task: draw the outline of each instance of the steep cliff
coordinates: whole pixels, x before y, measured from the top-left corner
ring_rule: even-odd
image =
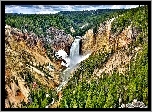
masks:
[[[93,30],[93,29],[88,30],[84,36],[82,38],[82,49],[81,47],[82,51],[81,49],[82,54],[87,54],[85,53],[89,51],[90,52],[96,51],[100,49],[104,49],[103,48],[108,51],[110,48],[109,43],[110,33],[111,27],[111,23],[114,19],[113,17],[111,20],[107,21],[106,20],[103,24],[102,22],[95,33]]]
[[[96,32],[95,34],[93,31],[93,29],[88,30],[84,36],[83,37],[82,42],[82,46],[81,50],[82,54],[84,54],[88,52],[94,52],[92,53],[99,52],[115,52],[108,60],[108,61],[104,66],[103,64],[103,68],[99,68],[102,70],[96,70],[95,68],[94,72],[97,76],[103,72],[107,73],[111,73],[113,70],[114,69],[120,69],[118,70],[120,73],[124,73],[126,68],[124,67],[131,61],[129,61],[133,55],[125,55],[130,52],[128,48],[129,48],[128,46],[134,41],[141,32],[135,27],[134,27],[131,25],[127,27],[121,32],[116,34],[115,32],[114,35],[111,31],[111,25],[115,18],[111,18],[113,19],[108,20],[103,23],[101,23]],[[100,71],[98,74],[97,71]],[[125,51],[122,50],[125,49]]]
[[[48,35],[51,35],[50,39],[51,37],[51,42],[49,43],[54,52],[56,52],[62,49],[67,52],[68,56],[70,53],[70,47],[74,39],[70,34],[67,34],[62,30],[57,29],[53,27],[51,27],[48,29],[47,30]]]
[[[112,50],[116,50],[121,48],[123,47],[127,48],[127,47],[131,42],[134,39],[139,35],[141,31],[140,31],[135,27],[134,27],[131,25],[127,27],[121,32],[117,34],[115,32],[114,35],[111,31],[111,26],[112,22],[116,19],[115,18],[111,18],[113,19],[108,20],[103,23],[101,23],[96,32],[93,32],[93,29],[88,30],[84,36],[82,38],[82,43],[81,52],[82,54],[86,54],[88,52],[92,52],[100,50],[101,52],[101,49],[106,51],[109,52]]]
[[[89,52],[93,51],[93,47],[96,40],[93,32],[93,29],[89,29],[86,33],[82,38],[81,43],[81,54],[84,55],[88,53]]]
[[[21,102],[29,103],[29,97],[31,90],[31,88],[34,83],[34,82],[39,83],[44,86],[49,88],[53,88],[57,87],[60,81],[60,77],[59,76],[61,67],[62,68],[60,59],[54,62],[49,59],[46,53],[46,49],[44,48],[44,44],[42,40],[35,35],[33,34],[22,33],[19,29],[13,28],[10,26],[6,25],[5,28],[5,63],[6,61],[5,70],[5,90],[6,92],[5,105],[8,109],[12,104],[14,108],[15,107],[21,107]]]

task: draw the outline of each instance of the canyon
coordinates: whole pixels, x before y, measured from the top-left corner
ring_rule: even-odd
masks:
[[[117,17],[113,17],[109,18],[105,21],[100,23],[96,30],[93,27],[85,31],[85,35],[73,36],[64,32],[64,30],[60,29],[50,26],[45,31],[46,35],[39,36],[32,32],[23,31],[19,29],[6,24],[5,27],[5,92],[5,108],[22,108],[23,101],[26,105],[30,104],[30,100],[32,96],[33,92],[44,87],[47,92],[46,93],[50,90],[54,92],[51,92],[56,95],[56,97],[52,95],[53,101],[46,106],[48,108],[57,108],[63,103],[62,98],[69,92],[65,92],[66,88],[71,94],[75,94],[76,89],[79,88],[79,84],[84,81],[85,83],[90,84],[92,80],[98,81],[100,78],[104,79],[104,75],[108,76],[112,76],[116,71],[120,76],[122,75],[125,77],[130,69],[131,63],[136,62],[138,56],[146,47],[141,44],[144,40],[145,43],[147,37],[140,39],[146,35],[143,29],[138,28],[132,21],[129,25],[123,26],[122,31],[113,33],[113,24],[115,25],[119,22],[119,18],[126,16],[124,14]],[[70,27],[71,33],[76,33],[74,27]],[[89,25],[89,23],[82,25],[81,29]],[[88,68],[86,70],[82,69],[86,67]],[[70,86],[71,83],[75,85]],[[33,94],[37,94],[36,92]],[[67,89],[72,88],[69,90]]]

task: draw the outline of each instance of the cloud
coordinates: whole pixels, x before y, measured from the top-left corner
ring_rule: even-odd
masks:
[[[29,14],[33,13],[33,9],[27,7],[17,6],[12,6],[8,7],[9,6],[5,7],[5,13],[13,13],[11,12],[16,13],[20,13]]]
[[[139,6],[140,5],[126,5],[125,9],[126,7],[126,9],[135,8]]]
[[[37,14],[54,14],[60,12],[58,11],[49,11],[45,10],[47,11],[41,11],[35,13]]]
[[[113,9],[120,9],[122,7],[119,5],[114,5],[110,8]]]
[[[44,9],[46,7],[42,5],[38,5],[38,6],[40,9]]]
[[[52,13],[52,14],[56,13],[60,11],[77,11],[90,10],[105,9],[120,9],[124,8],[125,9],[138,7],[138,5],[6,5],[5,8],[5,12],[8,13],[16,13],[31,14],[36,14],[38,13],[43,14],[47,13],[46,14]]]
[[[113,9],[124,9],[122,8],[126,9],[135,8],[139,6],[140,5],[114,5],[110,8]]]
[[[41,5],[36,5],[30,6],[32,5],[28,6],[30,5],[25,6],[27,5],[21,6],[22,5],[18,6],[13,5],[9,6],[5,6],[5,13],[16,13],[31,14],[48,14],[52,13],[53,14],[58,12],[60,11],[57,11],[53,10],[50,6],[49,9],[46,9],[45,6]]]

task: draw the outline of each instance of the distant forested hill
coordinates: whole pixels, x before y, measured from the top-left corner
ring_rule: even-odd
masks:
[[[29,32],[33,32],[37,34],[39,36],[43,35],[46,36],[46,30],[51,26],[63,30],[68,34],[72,34],[70,35],[75,36],[79,35],[81,36],[89,29],[104,21],[108,18],[112,18],[110,17],[113,16],[118,15],[125,11],[124,9],[98,9],[100,10],[82,11],[62,11],[56,14],[26,14],[6,13],[5,16],[5,23],[13,27],[24,30],[25,29]],[[75,31],[73,34],[70,29],[72,27],[73,27]],[[83,24],[85,26],[82,28]]]
[[[66,33],[70,33],[70,26],[72,25],[72,21],[71,21],[67,18],[61,15],[57,14],[5,14],[5,23],[13,27],[15,27],[19,29],[24,30],[26,29],[28,32],[33,32],[37,34],[39,37],[42,33],[45,37],[46,35],[46,30],[50,27],[52,26],[59,29],[65,30]]]
[[[110,18],[114,16],[119,15],[126,11],[126,9],[97,9],[99,10],[83,11],[61,11],[57,14],[61,14],[65,16],[70,20],[72,20],[74,24],[73,25],[73,26],[76,31],[73,35],[80,35],[80,36],[84,35],[85,31],[89,29],[98,25],[103,22],[109,18]],[[86,26],[82,28],[83,25],[84,25]]]

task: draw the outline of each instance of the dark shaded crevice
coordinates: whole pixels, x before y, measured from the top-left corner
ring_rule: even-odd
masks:
[[[79,54],[82,55],[82,48],[81,50],[82,46],[82,39],[80,39],[79,44]]]
[[[5,88],[5,100],[7,98],[8,94],[8,93]]]

